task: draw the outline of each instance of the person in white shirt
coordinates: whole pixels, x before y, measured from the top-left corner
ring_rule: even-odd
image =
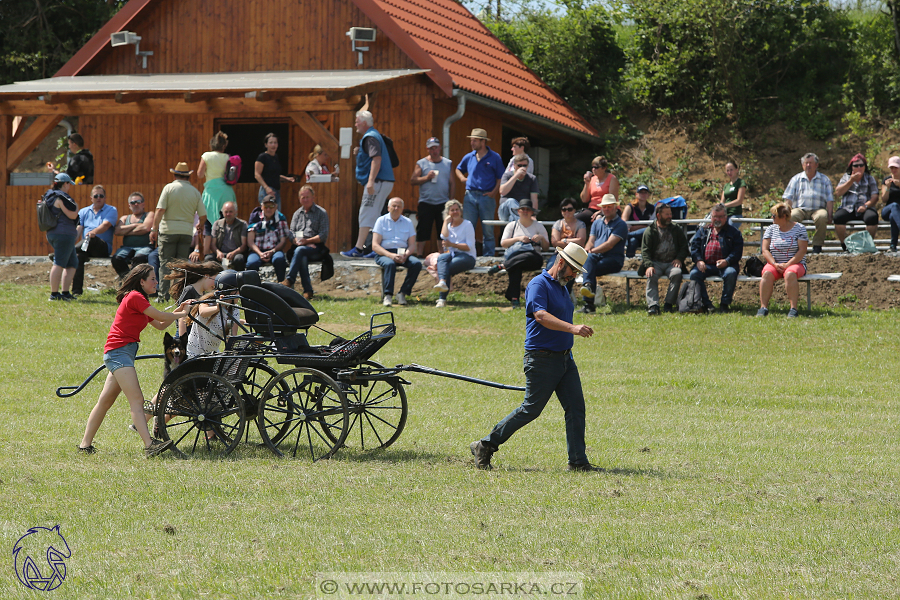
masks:
[[[434,287],[439,293],[439,298],[436,304],[438,308],[445,307],[451,276],[469,270],[475,266],[476,260],[474,227],[471,222],[463,218],[463,208],[461,203],[455,199],[447,202],[444,212],[444,220],[441,236],[443,253],[437,258],[437,269],[439,281]]]
[[[410,294],[423,265],[419,259],[410,252],[415,243],[415,229],[410,219],[402,215],[404,203],[400,197],[393,197],[388,202],[388,213],[378,218],[372,230],[373,250],[376,254],[375,261],[383,269],[383,306],[391,306],[395,281],[396,268],[400,265],[406,266],[407,273],[397,297],[397,303],[402,306],[407,304],[406,296]]]

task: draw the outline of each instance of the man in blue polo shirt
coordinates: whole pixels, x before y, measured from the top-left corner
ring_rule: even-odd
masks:
[[[113,246],[113,237],[118,215],[117,209],[105,202],[106,195],[104,187],[98,185],[93,188],[91,196],[92,205],[79,210],[79,224],[76,229],[78,238],[76,242],[76,252],[78,263],[73,281],[72,291],[73,295],[83,295],[84,265],[92,257],[109,257]]]
[[[585,304],[579,312],[587,314],[592,314],[596,312],[594,301],[597,277],[621,271],[624,264],[628,227],[618,214],[618,203],[614,195],[606,193],[601,200],[600,207],[603,217],[594,220],[586,247],[590,253],[585,266],[586,272],[583,278],[584,285],[581,289],[581,294],[584,298]],[[598,291],[602,299],[602,288]]]
[[[525,399],[521,405],[499,422],[487,436],[470,444],[477,468],[490,470],[492,454],[518,430],[537,418],[555,391],[565,414],[566,437],[568,456],[568,471],[597,471],[602,470],[591,465],[586,455],[585,432],[585,403],[579,373],[571,351],[575,335],[587,338],[593,335],[593,329],[586,325],[573,325],[572,320],[574,305],[565,286],[579,272],[583,273],[587,253],[578,243],[570,243],[563,249],[557,249],[558,255],[554,266],[532,279],[526,290],[526,334],[524,364],[526,383]]]
[[[466,188],[463,205],[464,218],[474,225],[481,224],[483,235],[483,244],[482,255],[493,256],[495,247],[494,227],[484,226],[482,221],[495,219],[496,203],[495,196],[505,169],[500,155],[490,149],[487,144],[490,139],[484,129],[475,128],[469,136],[472,151],[463,157],[456,169],[457,176]]]

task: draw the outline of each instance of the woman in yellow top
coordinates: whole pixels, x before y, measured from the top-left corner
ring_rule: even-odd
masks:
[[[226,202],[234,202],[237,207],[236,197],[232,186],[227,184],[224,178],[229,159],[229,155],[225,152],[228,142],[228,137],[224,132],[218,131],[209,142],[210,151],[203,154],[197,170],[198,177],[205,178],[202,200],[207,212],[207,218],[203,229],[204,241],[204,255],[211,254],[211,235],[212,223],[223,216],[220,211]]]

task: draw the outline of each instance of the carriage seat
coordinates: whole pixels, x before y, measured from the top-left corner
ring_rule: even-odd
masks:
[[[310,348],[304,331],[318,320],[318,314],[313,310],[301,307],[295,308],[289,305],[280,294],[261,286],[244,285],[240,288],[241,304],[244,309],[244,316],[247,323],[253,331],[260,335],[267,336],[273,335],[276,348],[280,351],[294,352]],[[272,322],[271,330],[269,324],[270,317]]]

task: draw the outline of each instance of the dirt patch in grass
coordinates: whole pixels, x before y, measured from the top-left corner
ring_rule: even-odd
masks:
[[[900,255],[891,252],[866,255],[811,255],[808,261],[810,273],[841,272],[844,276],[833,282],[815,282],[812,286],[812,300],[814,304],[828,306],[844,306],[854,309],[886,309],[900,306],[900,284],[887,282],[887,276],[900,273]],[[317,275],[313,274],[313,283],[316,293],[341,298],[381,297],[381,276],[378,268],[343,268],[340,261],[336,261],[336,276],[327,282],[319,282]],[[490,303],[496,302],[505,303],[503,296],[507,283],[507,276],[465,273],[454,277],[452,281],[453,291]],[[3,260],[0,264],[0,283],[47,286],[50,262],[30,263],[16,263]],[[115,274],[107,261],[93,261],[86,264],[85,287],[103,290],[115,286]],[[608,298],[613,302],[625,302],[625,283],[623,279],[605,278],[600,281]],[[758,284],[738,283],[734,302],[751,306],[758,304]],[[433,293],[434,278],[423,271],[414,287],[413,297],[423,301]],[[633,304],[643,303],[644,287],[642,282],[631,282],[631,299]],[[777,283],[774,296],[776,302],[786,302],[783,283]],[[710,283],[711,296],[716,303],[721,290],[721,284]],[[624,269],[637,269],[637,259],[628,259]],[[526,273],[521,280],[525,286],[533,274]],[[397,291],[404,275],[400,272],[396,284]],[[805,285],[801,285],[801,296],[805,295]]]

